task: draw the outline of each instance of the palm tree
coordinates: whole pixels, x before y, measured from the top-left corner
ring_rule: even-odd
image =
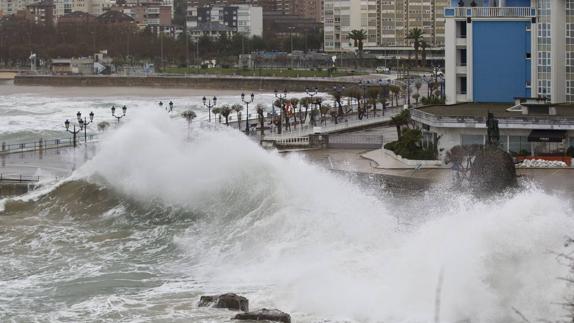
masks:
[[[220,116],[223,116],[225,119],[225,123],[228,127],[229,125],[229,115],[231,114],[232,110],[230,106],[228,105],[223,105],[220,109],[219,114],[220,112]]]
[[[398,138],[399,140],[401,137],[401,130],[402,126],[408,126],[410,121],[410,111],[408,110],[403,110],[402,112],[396,115],[391,118],[391,124],[395,125],[396,127]]]
[[[299,105],[300,101],[298,98],[292,98],[289,100],[292,106],[292,113],[293,115],[295,128],[296,128],[297,122],[297,113],[296,113],[298,105]]]
[[[420,98],[420,94],[418,93],[416,93],[412,95],[412,98],[415,99],[416,103],[417,106]]]
[[[373,107],[373,112],[374,112],[373,116],[376,116],[377,103],[379,98],[382,93],[382,89],[379,87],[369,87],[367,90],[367,95],[368,101]],[[368,110],[367,112],[367,117],[368,115]]]
[[[300,107],[300,109],[299,114],[300,112],[300,121],[304,124],[307,118],[309,106],[310,107],[312,103],[313,105],[313,98],[311,97],[303,97],[300,102],[300,106],[305,108],[305,110],[304,115],[302,112]]]
[[[321,108],[319,109],[321,116],[321,123],[325,125],[326,127],[326,117],[329,113],[331,109],[331,107],[329,104],[325,104],[319,107]]]
[[[398,106],[399,105],[398,100],[399,96],[401,92],[401,87],[397,85],[390,85],[389,89],[396,101],[396,106]]]
[[[348,35],[348,38],[354,41],[354,47],[358,47],[358,51],[360,60],[362,61],[363,48],[363,44],[364,40],[368,37],[365,31],[361,29],[362,30],[351,30]]]
[[[409,33],[406,38],[412,40],[415,52],[415,61],[418,65],[419,59],[419,51],[421,44],[423,33],[422,29],[417,28],[415,28],[411,30],[410,29]]]
[[[421,60],[422,66],[426,66],[426,62],[427,54],[426,50],[428,46],[428,43],[424,40],[422,40],[421,43]]]
[[[103,121],[99,123],[98,122],[97,127],[98,131],[105,131],[110,125],[110,123],[106,121]]]

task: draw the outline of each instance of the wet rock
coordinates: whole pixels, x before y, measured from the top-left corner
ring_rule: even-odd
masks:
[[[498,148],[488,147],[478,152],[471,167],[470,183],[475,193],[480,195],[484,195],[500,193],[517,185],[517,179],[515,166],[512,157],[506,152]]]
[[[212,296],[201,296],[198,306],[201,307],[205,307],[224,308],[232,310],[242,311],[249,312],[249,303],[248,299],[242,296],[232,293],[225,294]]]
[[[264,309],[259,310],[245,313],[238,314],[233,318],[236,320],[253,320],[258,321],[262,320],[280,322],[287,323],[291,323],[291,319],[290,315],[279,310],[275,309]]]

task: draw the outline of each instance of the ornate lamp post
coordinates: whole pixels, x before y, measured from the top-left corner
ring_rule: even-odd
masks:
[[[122,108],[122,114],[118,115],[115,114],[116,109],[115,106],[112,106],[111,110],[112,114],[112,116],[116,118],[118,124],[120,123],[120,119],[126,116],[127,108],[125,105]]]
[[[314,97],[318,94],[319,90],[318,87],[316,87],[312,90],[311,90],[308,88],[305,89],[307,95],[312,98],[312,103],[314,106],[313,110],[312,111],[310,119],[312,126],[316,126],[315,115],[316,112],[312,112],[316,110],[319,104],[319,98],[315,99]]]
[[[286,89],[284,89],[283,93],[280,93],[276,88],[274,91],[275,97],[279,99],[281,107],[280,110],[279,117],[279,121],[278,134],[281,134],[282,132],[282,123],[283,111],[285,107],[285,101],[288,93]]]
[[[211,109],[216,106],[217,99],[214,95],[213,99],[209,99],[209,100],[204,96],[202,100],[205,107],[206,106],[208,108],[209,116],[209,122],[211,122]]]
[[[73,145],[74,149],[77,145],[76,135],[83,129],[83,120],[80,119],[79,122],[80,129],[76,129],[76,125],[74,124],[73,126],[73,130],[70,130],[70,121],[68,120],[67,119],[64,123],[66,131],[72,134],[73,136]]]
[[[171,101],[170,100],[169,105],[168,112],[172,112],[173,111],[173,107],[174,103]]]
[[[93,112],[90,112],[89,117],[89,122],[85,116],[83,120],[82,118],[82,114],[78,110],[77,115],[78,124],[83,125],[84,135],[84,141],[86,144],[87,140],[87,126],[93,122],[94,114]]]
[[[249,104],[253,103],[254,99],[254,94],[252,93],[251,92],[250,99],[245,100],[245,95],[243,92],[241,95],[242,102],[245,104],[246,104],[246,115],[245,134],[248,135],[249,135]]]
[[[161,100],[159,103],[159,107],[162,108],[163,108],[163,103]]]
[[[341,86],[337,85],[338,86],[334,86],[333,89],[334,93],[336,93],[335,99],[335,103],[336,103],[338,108],[338,112],[339,116],[343,116],[345,114],[344,113],[341,101],[342,95],[342,94],[345,90],[345,86]]]

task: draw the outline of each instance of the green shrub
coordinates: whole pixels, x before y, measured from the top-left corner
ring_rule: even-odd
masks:
[[[437,152],[436,147],[423,148],[420,143],[423,135],[419,129],[413,129],[405,128],[402,132],[401,138],[397,141],[392,142],[385,144],[384,148],[392,151],[396,154],[404,158],[414,160],[437,160]]]

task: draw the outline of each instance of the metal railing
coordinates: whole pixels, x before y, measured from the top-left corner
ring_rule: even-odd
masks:
[[[371,125],[389,121],[392,115],[391,113],[388,113],[383,116],[379,116],[366,118],[366,117],[361,120],[356,119],[354,120],[341,121],[337,124],[330,124],[326,126],[320,126],[314,127],[310,125],[305,125],[296,129],[288,130],[284,130],[282,134],[265,135],[266,140],[276,141],[285,138],[301,137],[310,135],[316,133],[329,133]]]
[[[6,174],[0,173],[0,182],[15,182],[22,183],[39,182],[41,177],[37,176],[33,176],[18,174]]]
[[[282,138],[275,141],[275,144],[281,146],[308,146],[310,143],[309,138],[310,137],[307,136],[303,137]]]
[[[7,154],[21,152],[33,151],[69,147],[73,146],[73,138],[68,138],[46,139],[41,139],[34,141],[14,143],[10,143],[2,142],[0,145],[0,154]],[[97,136],[95,134],[87,135],[87,142],[91,142],[96,140]],[[78,135],[77,140],[77,144],[86,143],[83,136]]]
[[[534,116],[526,115],[522,117],[498,117],[500,126],[504,126],[506,128],[537,128],[543,126],[551,126],[557,129],[574,129],[574,118],[570,118]],[[475,117],[469,116],[451,117],[439,116],[416,109],[411,109],[411,116],[413,120],[434,126],[449,126],[450,123],[453,127],[463,127],[471,124],[480,127],[486,127],[486,117]]]
[[[495,17],[524,18],[536,17],[536,9],[529,7],[457,7],[455,8],[445,8],[445,16],[450,17],[457,17],[461,18],[472,17],[480,18]]]

